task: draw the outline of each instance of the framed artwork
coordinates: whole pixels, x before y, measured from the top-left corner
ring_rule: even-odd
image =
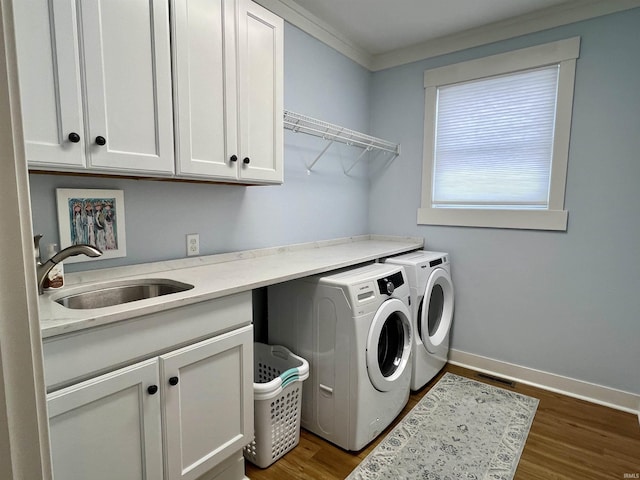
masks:
[[[102,260],[126,256],[126,242],[124,196],[123,190],[73,189],[56,189],[60,243],[60,249],[79,244],[89,244],[100,249],[103,253],[101,257],[92,258],[81,255],[66,258],[65,263]]]

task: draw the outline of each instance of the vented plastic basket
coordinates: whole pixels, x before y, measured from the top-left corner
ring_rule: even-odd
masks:
[[[244,448],[244,455],[247,460],[261,468],[266,468],[296,446],[299,442],[302,389],[302,383],[309,375],[309,363],[283,346],[254,343],[254,421],[255,439]]]

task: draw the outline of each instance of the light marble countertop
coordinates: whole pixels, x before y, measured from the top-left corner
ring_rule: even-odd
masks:
[[[40,296],[39,306],[42,337],[46,338],[158,312],[245,291],[378,259],[422,248],[423,238],[365,235],[354,237],[199,257],[66,274],[64,287],[60,290],[48,292]],[[90,290],[97,285],[107,283],[115,286],[140,279],[167,279],[194,285],[192,290],[103,308],[78,310],[65,308],[54,300],[79,292]]]

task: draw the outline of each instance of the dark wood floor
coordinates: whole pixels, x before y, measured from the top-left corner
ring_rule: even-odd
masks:
[[[640,478],[640,428],[637,416],[518,383],[512,390],[540,399],[540,403],[515,475],[515,480],[587,480]],[[395,422],[375,441],[360,452],[347,452],[302,429],[299,445],[267,469],[260,469],[247,462],[246,475],[252,480],[282,480],[286,479],[317,480],[342,480],[358,465],[396,423],[415,406],[444,372],[450,372],[505,388],[502,384],[479,378],[474,371],[451,365],[447,365],[441,374],[420,391],[411,395],[408,404]]]

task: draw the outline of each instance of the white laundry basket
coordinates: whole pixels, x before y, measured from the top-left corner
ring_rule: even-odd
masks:
[[[244,455],[247,460],[261,468],[266,468],[296,446],[299,442],[302,389],[302,383],[309,375],[309,365],[307,361],[293,353],[283,346],[254,343],[254,419],[255,439],[244,448]]]

